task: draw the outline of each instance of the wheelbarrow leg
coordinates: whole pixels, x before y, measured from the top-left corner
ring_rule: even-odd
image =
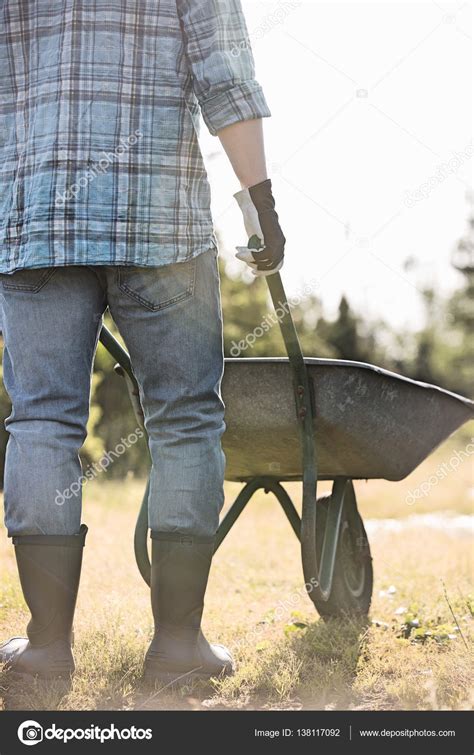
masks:
[[[215,553],[244,509],[251,498],[256,491],[263,487],[261,478],[256,477],[246,484],[240,492],[229,510],[221,522],[216,535],[214,553]]]
[[[292,528],[298,539],[300,539],[301,527],[301,519],[297,511],[288,494],[279,481],[272,479],[265,480],[264,485],[265,492],[272,492],[275,496],[280,504]]]
[[[215,552],[222,542],[256,491],[260,489],[264,489],[265,493],[272,492],[276,497],[288,519],[293,530],[298,538],[300,538],[301,520],[287,492],[277,479],[269,477],[255,477],[248,482],[240,492],[226,515],[220,525],[216,537]]]

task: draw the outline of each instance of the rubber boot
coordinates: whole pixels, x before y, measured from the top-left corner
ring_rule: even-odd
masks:
[[[214,547],[214,539],[205,539],[171,533],[152,532],[151,597],[155,625],[155,634],[145,658],[144,675],[146,681],[171,683],[187,681],[193,678],[205,679],[233,674],[233,657],[223,645],[209,645],[201,630],[201,622],[204,605],[204,599]]]
[[[76,669],[71,648],[73,619],[80,577],[83,548],[88,527],[82,525],[79,534],[74,536],[18,536],[13,538],[19,575],[23,594],[31,615],[27,628],[27,638],[16,637],[0,647],[0,663],[4,663],[8,672],[21,678],[37,677],[43,679],[68,679]]]

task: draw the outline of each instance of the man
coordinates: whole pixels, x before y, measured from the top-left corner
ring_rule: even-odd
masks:
[[[203,604],[223,496],[224,459],[220,442],[225,423],[219,387],[223,368],[221,315],[215,239],[210,212],[210,191],[197,139],[199,110],[211,134],[219,136],[242,187],[235,196],[242,209],[247,233],[261,239],[255,250],[240,248],[238,256],[248,262],[256,275],[273,273],[282,265],[284,244],[266,171],[261,118],[271,115],[260,86],[254,78],[254,64],[239,0],[96,0],[93,4],[83,0],[4,0],[0,5],[1,106],[0,153],[2,167],[0,284],[4,334],[4,382],[12,402],[5,474],[5,523],[14,545],[22,589],[31,615],[26,638],[13,638],[0,649],[0,659],[14,673],[48,678],[69,676],[74,670],[71,635],[85,536],[79,496],[59,496],[81,477],[79,451],[85,438],[92,366],[104,311],[108,308],[126,343],[140,389],[152,461],[149,508],[152,549],[151,599],[156,631],[145,660],[145,678],[169,681],[192,675],[203,677],[232,673],[233,661],[226,647],[209,645],[200,630]]]

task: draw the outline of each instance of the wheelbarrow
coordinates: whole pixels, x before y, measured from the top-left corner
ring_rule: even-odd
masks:
[[[302,562],[306,591],[323,618],[368,613],[372,596],[373,574],[370,547],[356,500],[353,479],[401,480],[413,471],[433,450],[466,421],[474,417],[474,402],[437,387],[412,380],[368,364],[342,360],[304,358],[279,273],[266,278],[274,306],[282,313],[279,322],[288,358],[226,358],[222,392],[226,408],[223,446],[226,457],[226,480],[244,483],[242,488],[220,524],[216,538],[217,550],[256,491],[262,489],[275,495],[301,545]],[[145,430],[138,389],[128,354],[104,326],[99,339],[116,361],[115,371],[125,378],[137,422]],[[150,584],[150,563],[147,546],[148,526],[148,484],[136,524],[134,545],[137,564],[145,583]],[[284,486],[284,481],[302,481],[302,511],[300,516]],[[317,480],[333,481],[331,495],[317,498]]]

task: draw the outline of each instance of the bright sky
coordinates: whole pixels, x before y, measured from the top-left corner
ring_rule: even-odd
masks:
[[[421,323],[420,286],[430,282],[446,292],[460,280],[449,264],[452,247],[464,231],[468,208],[466,194],[472,182],[472,32],[471,3],[405,2],[265,2],[243,1],[258,74],[273,115],[265,121],[267,158],[282,226],[288,241],[283,277],[288,294],[297,293],[305,279],[317,279],[326,310],[332,315],[343,291],[358,310],[371,317],[382,316],[395,327],[415,327]],[[207,163],[213,192],[213,214],[228,249],[246,242],[240,211],[231,194],[240,188],[217,139],[202,129],[203,154],[220,153]],[[285,9],[286,16],[277,23],[271,14],[278,7]],[[405,259],[413,257],[417,264],[405,270]],[[271,28],[261,33],[264,22]]]

